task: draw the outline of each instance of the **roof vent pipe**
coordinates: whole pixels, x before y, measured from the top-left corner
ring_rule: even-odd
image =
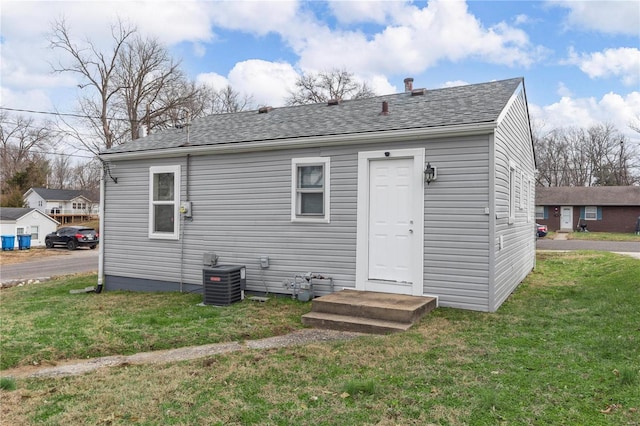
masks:
[[[389,108],[388,101],[383,101],[382,104],[382,110],[380,114],[381,115],[389,115]]]
[[[413,88],[413,83],[414,79],[409,77],[404,79],[405,88],[405,92],[411,92]]]

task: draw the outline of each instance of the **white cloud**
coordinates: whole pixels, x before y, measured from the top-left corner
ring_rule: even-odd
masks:
[[[216,73],[212,72],[213,73],[205,73],[199,74],[196,78],[196,83],[203,84],[212,88],[216,90],[220,90],[226,87],[229,83],[227,78]]]
[[[569,14],[566,20],[566,25],[570,27],[575,27],[579,29],[594,30],[606,33],[637,35],[640,27],[640,4],[637,0],[625,1],[579,1],[551,0],[547,3],[553,6],[569,9]]]
[[[301,32],[284,30],[283,36],[290,40],[300,57],[300,66],[304,69],[324,69],[337,66],[343,67],[365,76],[368,69],[386,73],[419,73],[443,60],[454,61],[473,58],[496,64],[527,67],[545,55],[545,49],[532,44],[524,31],[501,22],[487,29],[468,10],[465,2],[432,0],[423,9],[405,5],[397,24],[387,26],[383,31],[370,35],[357,31],[333,31],[316,23],[314,30]]]
[[[258,106],[282,106],[291,89],[292,91],[295,87],[295,82],[298,76],[295,70],[290,64],[282,62],[272,62],[253,59],[237,63],[229,73],[228,78],[230,84],[235,90],[253,97],[254,103]]]
[[[565,97],[572,97],[573,95],[572,91],[562,82],[558,82],[557,94],[564,98]]]
[[[569,58],[565,63],[575,64],[585,73],[591,78],[599,78],[618,77],[626,85],[633,85],[640,82],[640,50],[637,48],[622,48],[607,49],[602,52],[596,52],[588,54],[578,54],[572,48],[569,53]]]
[[[221,27],[262,35],[272,32],[278,32],[285,28],[297,19],[298,9],[298,2],[290,0],[280,0],[278,1],[250,1],[202,2],[208,7],[211,18],[215,24]]]
[[[530,104],[529,108],[533,120],[542,122],[547,129],[566,127],[581,127],[586,128],[599,123],[611,123],[616,126],[619,131],[625,134],[633,141],[640,142],[637,133],[630,131],[628,125],[637,115],[640,110],[640,92],[635,91],[623,96],[615,93],[604,94],[599,100],[593,97],[581,98],[562,97],[559,101],[549,105],[541,106]]]
[[[441,86],[442,88],[446,88],[462,86],[468,85],[471,84],[467,82],[462,80],[456,80],[454,81],[448,81],[444,82]]]
[[[394,17],[397,18],[401,16],[411,7],[408,1],[359,1],[329,0],[329,7],[339,22],[346,23],[372,23],[383,24]]]

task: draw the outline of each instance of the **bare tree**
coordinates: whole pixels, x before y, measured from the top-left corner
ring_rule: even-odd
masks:
[[[193,105],[198,93],[198,88],[192,83],[187,80],[180,68],[180,63],[173,60],[168,51],[155,39],[148,38],[144,39],[136,34],[131,40],[126,41],[126,48],[119,52],[116,74],[117,85],[123,88],[118,96],[129,122],[131,140],[139,138],[139,129],[141,124],[146,125],[148,132],[157,127],[166,127],[168,122],[175,126],[175,118],[185,111],[198,107]]]
[[[48,180],[48,186],[52,188],[62,189],[69,188],[74,178],[71,165],[71,157],[64,155],[57,155],[51,162],[51,168]]]
[[[98,160],[93,159],[87,162],[78,164],[72,169],[75,178],[74,187],[77,189],[82,189],[91,193],[96,193],[99,191],[100,181],[102,173],[102,167]],[[100,195],[96,195],[94,199],[98,199]]]
[[[193,106],[199,98],[196,86],[188,81],[180,69],[180,63],[173,60],[166,49],[155,39],[139,37],[136,29],[119,21],[111,27],[112,43],[110,50],[103,52],[88,38],[81,46],[72,40],[70,30],[63,19],[55,22],[49,39],[51,48],[63,50],[71,60],[69,64],[60,63],[52,67],[56,73],[74,73],[81,78],[80,88],[92,90],[79,99],[80,114],[94,134],[88,135],[70,123],[66,123],[68,134],[82,143],[87,149],[96,154],[101,150],[139,137],[140,124],[144,124],[148,129],[168,127]]]
[[[304,73],[296,80],[296,90],[291,92],[289,96],[286,100],[286,105],[299,105],[317,103],[323,103],[333,99],[345,100],[372,97],[376,95],[374,91],[365,83],[360,83],[356,81],[353,74],[344,69],[333,69],[328,71],[324,71],[317,73]]]
[[[578,128],[566,128],[556,129],[544,135],[537,135],[534,131],[534,144],[538,169],[537,184],[541,186],[596,186],[629,185],[639,181],[639,176],[633,173],[638,158],[637,149],[627,143],[626,138],[612,124],[597,124],[586,129]]]
[[[87,119],[92,127],[99,130],[105,148],[111,148],[114,144],[114,135],[111,128],[111,122],[117,119],[111,106],[114,98],[122,89],[116,81],[119,53],[126,48],[126,41],[135,34],[135,29],[126,26],[120,21],[111,28],[113,44],[111,51],[107,53],[101,52],[91,40],[86,40],[83,47],[78,45],[71,39],[71,33],[66,23],[63,19],[54,22],[51,36],[49,40],[51,48],[65,51],[71,58],[71,62],[68,66],[61,63],[54,67],[54,71],[60,73],[66,72],[75,74],[80,76],[83,82],[78,86],[83,89],[91,86],[97,93],[97,97],[88,95],[80,100],[81,112]],[[84,138],[78,139],[96,154],[94,143],[85,143]],[[75,136],[80,135],[76,131]]]
[[[0,110],[0,194],[2,198],[1,206],[10,207],[22,207],[22,194],[32,186],[45,186],[49,166],[45,152],[56,137],[51,122],[37,123],[33,119],[20,116],[13,117],[4,110]]]
[[[206,112],[210,114],[231,113],[242,111],[250,107],[253,103],[253,97],[248,95],[243,95],[228,84],[225,88],[218,90],[210,89],[204,90],[207,95]]]

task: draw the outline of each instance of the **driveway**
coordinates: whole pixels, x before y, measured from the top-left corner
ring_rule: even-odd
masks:
[[[80,273],[98,272],[98,250],[80,249],[72,251],[64,249],[50,249],[53,250],[60,250],[62,253],[58,255],[21,263],[4,265],[0,268],[0,283],[6,283],[16,281],[23,281],[31,279],[36,279],[49,278],[55,276],[66,275]]]

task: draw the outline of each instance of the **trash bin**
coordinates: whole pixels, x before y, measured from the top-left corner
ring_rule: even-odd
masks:
[[[4,251],[9,250],[13,250],[15,245],[15,236],[13,235],[3,235],[2,237],[1,235],[2,246],[2,250]]]
[[[30,249],[31,239],[31,235],[18,235],[18,242],[19,250],[26,250]]]

